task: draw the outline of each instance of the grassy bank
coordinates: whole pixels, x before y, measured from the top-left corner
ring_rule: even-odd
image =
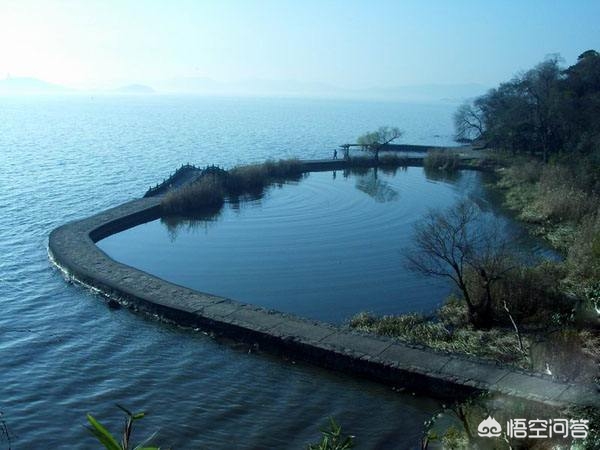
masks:
[[[502,193],[505,205],[517,214],[518,218],[529,225],[533,233],[544,238],[555,248],[565,254],[581,236],[584,225],[594,225],[600,201],[597,194],[582,189],[574,176],[569,175],[568,169],[560,165],[545,165],[535,160],[521,160],[499,171],[499,180],[492,186]],[[600,228],[596,228],[592,233],[598,233]]]
[[[594,302],[593,292],[600,287],[600,164],[594,161],[584,161],[575,167],[558,161],[553,163],[544,164],[536,160],[520,159],[499,172],[499,177],[493,187],[501,192],[506,206],[517,214],[518,218],[529,225],[533,233],[544,238],[565,256],[565,285],[580,297]]]
[[[597,311],[600,307],[600,198],[598,194],[600,171],[593,159],[573,164],[559,160],[546,163],[531,157],[515,157],[508,153],[490,152],[486,164],[497,167],[497,175],[488,187],[498,192],[506,207],[513,211],[517,219],[527,224],[532,233],[545,239],[565,257],[563,261],[547,261],[532,267],[519,265],[507,272],[494,285],[491,292],[494,298],[494,325],[489,329],[477,330],[468,322],[464,299],[453,297],[442,307],[429,316],[414,314],[378,317],[365,313],[353,317],[348,324],[354,329],[386,336],[444,351],[461,353],[509,364],[526,369],[550,373],[576,381],[587,382],[598,381],[600,359]],[[454,167],[453,159],[447,155],[432,154],[426,167]],[[467,287],[474,296],[482,295],[481,287],[474,284]],[[521,339],[520,345],[514,324],[518,329]],[[575,360],[580,369],[572,370]]]
[[[545,239],[565,257],[563,261],[543,263],[531,266],[524,262],[507,271],[492,287],[494,323],[488,330],[475,329],[468,321],[464,299],[454,296],[441,308],[429,317],[417,314],[377,317],[364,312],[352,318],[348,324],[354,329],[386,336],[444,351],[461,353],[489,359],[527,369],[550,373],[580,382],[598,381],[600,334],[598,330],[598,310],[600,306],[600,225],[599,166],[587,160],[584,167],[570,165],[558,160],[546,164],[534,158],[516,158],[508,154],[497,153],[488,159],[488,163],[497,167],[497,176],[489,187],[501,194],[500,198],[516,217],[528,225],[532,233]],[[442,155],[433,155],[429,167],[452,167],[452,160]],[[473,284],[467,287],[475,298],[482,294],[481,287]],[[522,343],[520,345],[515,327],[517,326]],[[578,366],[579,370],[573,370],[574,361]]]
[[[448,300],[446,304],[430,316],[413,313],[401,315],[378,317],[364,312],[356,315],[349,321],[349,326],[356,330],[399,339],[404,342],[426,346],[441,351],[465,354],[510,364],[523,368],[530,369],[530,363],[528,353],[531,343],[527,336],[524,340],[525,352],[521,351],[515,331],[508,328],[496,328],[489,330],[476,330],[468,324],[466,308],[459,299],[453,297]]]
[[[599,382],[600,352],[600,157],[599,95],[600,52],[588,50],[580,54],[574,66],[562,67],[558,57],[547,58],[530,70],[520,73],[479,97],[460,106],[454,116],[456,136],[470,141],[474,139],[488,147],[489,158],[501,167],[490,187],[499,193],[504,204],[518,219],[527,224],[532,233],[543,238],[565,257],[561,262],[534,266],[531,257],[523,262],[518,270],[497,272],[490,277],[488,272],[479,269],[486,298],[499,299],[489,283],[502,288],[514,301],[505,308],[515,329],[519,328],[530,360],[545,362],[547,372],[584,383]],[[436,317],[406,326],[411,318],[357,318],[353,324],[377,333],[394,335],[436,347],[464,352],[457,343],[465,341],[456,330],[468,329],[468,324],[446,325],[443,311],[438,311]],[[598,420],[600,413],[597,407],[583,411],[566,412],[557,417],[589,418],[591,434],[585,442],[563,443],[551,448],[600,448]],[[453,444],[452,448],[462,448],[474,444],[472,424],[468,425],[464,415],[476,411],[476,405],[458,405],[463,428],[451,436],[463,438],[462,445]],[[435,234],[439,241],[429,241],[441,260],[460,268],[463,263],[443,251],[458,234]],[[459,277],[455,280],[464,300],[472,310],[472,288]],[[549,448],[545,442],[516,443],[518,448]],[[508,358],[510,350],[495,344],[498,352],[493,359]],[[503,326],[496,322],[486,333],[491,339]],[[430,166],[451,167],[451,162],[439,161],[432,157]],[[465,351],[487,357],[486,352],[471,345]],[[486,406],[475,416],[480,420],[493,409]],[[499,318],[501,300],[492,308],[495,321]],[[434,267],[446,275],[444,264]],[[532,365],[534,369],[544,371],[544,367]],[[507,439],[507,447],[515,448]],[[527,416],[517,412],[513,416]],[[441,325],[445,332],[438,333]]]

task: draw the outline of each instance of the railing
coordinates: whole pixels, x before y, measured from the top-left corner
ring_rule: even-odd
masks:
[[[170,175],[160,183],[159,183],[154,186],[150,186],[144,195],[144,198],[150,197],[161,194],[167,191],[172,185],[177,184],[178,179],[192,171],[199,171],[201,170],[197,167],[188,163],[176,169],[174,173]]]
[[[223,169],[215,165],[206,166],[203,170],[198,167],[187,163],[178,168],[175,172],[161,182],[154,186],[149,187],[149,188],[144,195],[144,198],[150,197],[166,193],[169,189],[181,187],[182,185],[195,182],[207,174],[214,173],[218,173],[223,171]],[[187,180],[184,178],[191,173],[197,175],[191,179]]]

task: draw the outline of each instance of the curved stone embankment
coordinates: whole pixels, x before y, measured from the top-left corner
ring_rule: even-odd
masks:
[[[53,230],[49,238],[50,258],[76,281],[97,289],[107,296],[131,307],[183,325],[212,331],[218,334],[258,345],[262,348],[321,366],[362,376],[436,396],[450,398],[479,391],[489,391],[556,406],[575,404],[582,405],[600,405],[600,396],[595,387],[571,384],[543,375],[529,373],[479,360],[407,345],[388,339],[356,333],[348,330],[200,292],[171,283],[129,266],[114,261],[95,245],[98,240],[123,230],[160,217],[160,197],[150,197],[131,201],[84,219],[68,223]],[[314,165],[317,170],[324,162],[314,161]]]

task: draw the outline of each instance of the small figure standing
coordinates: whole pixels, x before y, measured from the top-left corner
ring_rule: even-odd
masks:
[[[336,160],[337,158],[337,149],[334,149],[333,155],[333,159]]]

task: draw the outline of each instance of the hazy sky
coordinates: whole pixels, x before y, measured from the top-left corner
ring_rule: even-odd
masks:
[[[526,1],[458,1],[340,1],[266,1],[102,0],[56,1],[0,0],[0,76],[28,76],[78,87],[92,87],[124,82],[150,83],[154,80],[186,76],[201,76],[223,81],[256,78],[322,82],[349,88],[437,83],[478,83],[493,85],[538,62],[550,53],[560,53],[570,65],[581,52],[590,48],[600,49],[600,1]]]

